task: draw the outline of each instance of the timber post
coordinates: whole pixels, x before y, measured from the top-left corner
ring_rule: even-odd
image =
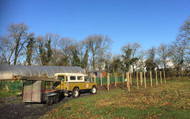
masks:
[[[129,73],[130,77],[130,83],[132,86],[132,73],[131,72]]]
[[[163,71],[164,77],[164,83],[166,83],[165,71]]]
[[[94,75],[94,83],[96,83],[96,75]]]
[[[160,70],[160,82],[162,85],[162,72]]]
[[[156,85],[158,85],[158,82],[157,71],[155,71],[155,75],[156,81]]]
[[[117,84],[117,73],[114,73],[115,81],[114,80],[115,86],[116,88]]]
[[[108,73],[107,76],[107,90],[109,91],[110,78],[110,73]]]
[[[151,88],[152,86],[152,71],[150,71],[150,78]]]
[[[136,72],[136,76],[137,84],[137,89],[139,89],[139,85],[138,78],[138,72]]]
[[[127,72],[127,86],[129,93],[130,91],[130,83],[129,72]]]
[[[143,85],[142,72],[140,72],[140,79],[141,87]]]
[[[144,72],[144,83],[145,89],[147,87],[146,84],[146,72]]]
[[[100,79],[101,83],[100,81],[102,87],[102,73],[100,73]]]

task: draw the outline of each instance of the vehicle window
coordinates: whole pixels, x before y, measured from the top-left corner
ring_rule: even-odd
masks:
[[[66,76],[66,81],[68,81],[68,76]]]
[[[58,80],[63,81],[64,80],[64,76],[58,76]]]
[[[70,76],[70,80],[76,80],[76,77],[74,76]]]
[[[90,81],[89,77],[87,76],[83,77],[85,78],[85,81]]]
[[[77,80],[82,80],[82,76],[77,76]]]

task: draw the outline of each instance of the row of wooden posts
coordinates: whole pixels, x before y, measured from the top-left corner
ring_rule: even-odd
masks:
[[[143,78],[144,80],[144,87],[147,88],[146,79],[146,72],[136,72],[136,81],[137,89],[139,89],[139,73],[140,75],[140,85],[143,86]],[[132,85],[132,73],[128,72],[126,74],[126,79],[123,72],[122,77],[122,83],[125,83],[126,81],[127,85],[128,91],[130,91],[130,85]],[[161,74],[160,75],[160,84],[162,84],[163,82],[164,79],[164,83],[167,83],[166,82],[165,71],[162,71],[158,72]],[[109,92],[110,88],[110,73],[107,73],[107,89]],[[114,73],[115,80],[114,82],[114,86],[117,86],[118,80],[118,74],[116,73]],[[153,86],[152,71],[149,72],[150,78],[150,84],[151,88]],[[155,75],[156,85],[158,85],[159,84],[158,79],[158,73],[157,71],[155,71]],[[102,80],[102,76],[100,73],[100,86],[102,86],[103,85]],[[96,82],[96,76],[93,76],[94,80],[95,84]],[[162,72],[163,72],[163,78],[162,77]],[[92,82],[92,78],[91,76],[91,80]]]

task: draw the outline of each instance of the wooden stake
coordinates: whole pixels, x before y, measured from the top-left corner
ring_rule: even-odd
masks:
[[[136,72],[137,85],[137,89],[139,89],[139,85],[138,78],[138,72]]]
[[[150,76],[151,88],[152,86],[152,72],[150,70]]]
[[[157,71],[155,71],[155,75],[156,81],[156,85],[158,85],[157,73]]]
[[[91,81],[92,83],[92,75],[90,75]]]
[[[114,73],[115,79],[114,84],[115,82],[115,88],[117,85],[117,73]]]
[[[132,86],[132,73],[130,71],[129,75],[130,73],[130,83]]]
[[[127,72],[126,75],[127,82],[127,86],[128,86],[129,78],[129,72]]]
[[[145,89],[147,87],[146,84],[146,72],[144,72],[144,83]]]
[[[143,85],[143,81],[142,72],[140,72],[140,79],[141,87]]]
[[[5,86],[5,90],[8,91],[9,91],[9,89],[8,82],[6,82]]]
[[[164,77],[164,81],[166,84],[165,72],[166,71],[163,71]]]
[[[94,75],[94,83],[96,83],[96,75]]]
[[[130,83],[129,72],[127,72],[126,76],[127,74],[127,86],[129,93],[130,91]]]
[[[162,85],[162,72],[160,70],[160,82]]]
[[[107,90],[109,91],[110,79],[110,73],[108,73],[107,76]]]
[[[102,87],[102,73],[100,73],[100,79],[101,83],[100,81]]]
[[[124,73],[122,73],[122,76],[123,82],[124,84],[125,76],[124,78]]]

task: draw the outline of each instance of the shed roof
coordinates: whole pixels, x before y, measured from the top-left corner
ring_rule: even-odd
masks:
[[[28,66],[18,65],[14,65],[0,64],[0,80],[5,80],[12,79],[13,76],[17,76],[30,77],[43,77],[44,75],[48,77],[49,78],[54,78],[56,73],[80,73],[85,74],[85,70],[79,67],[71,66]]]

